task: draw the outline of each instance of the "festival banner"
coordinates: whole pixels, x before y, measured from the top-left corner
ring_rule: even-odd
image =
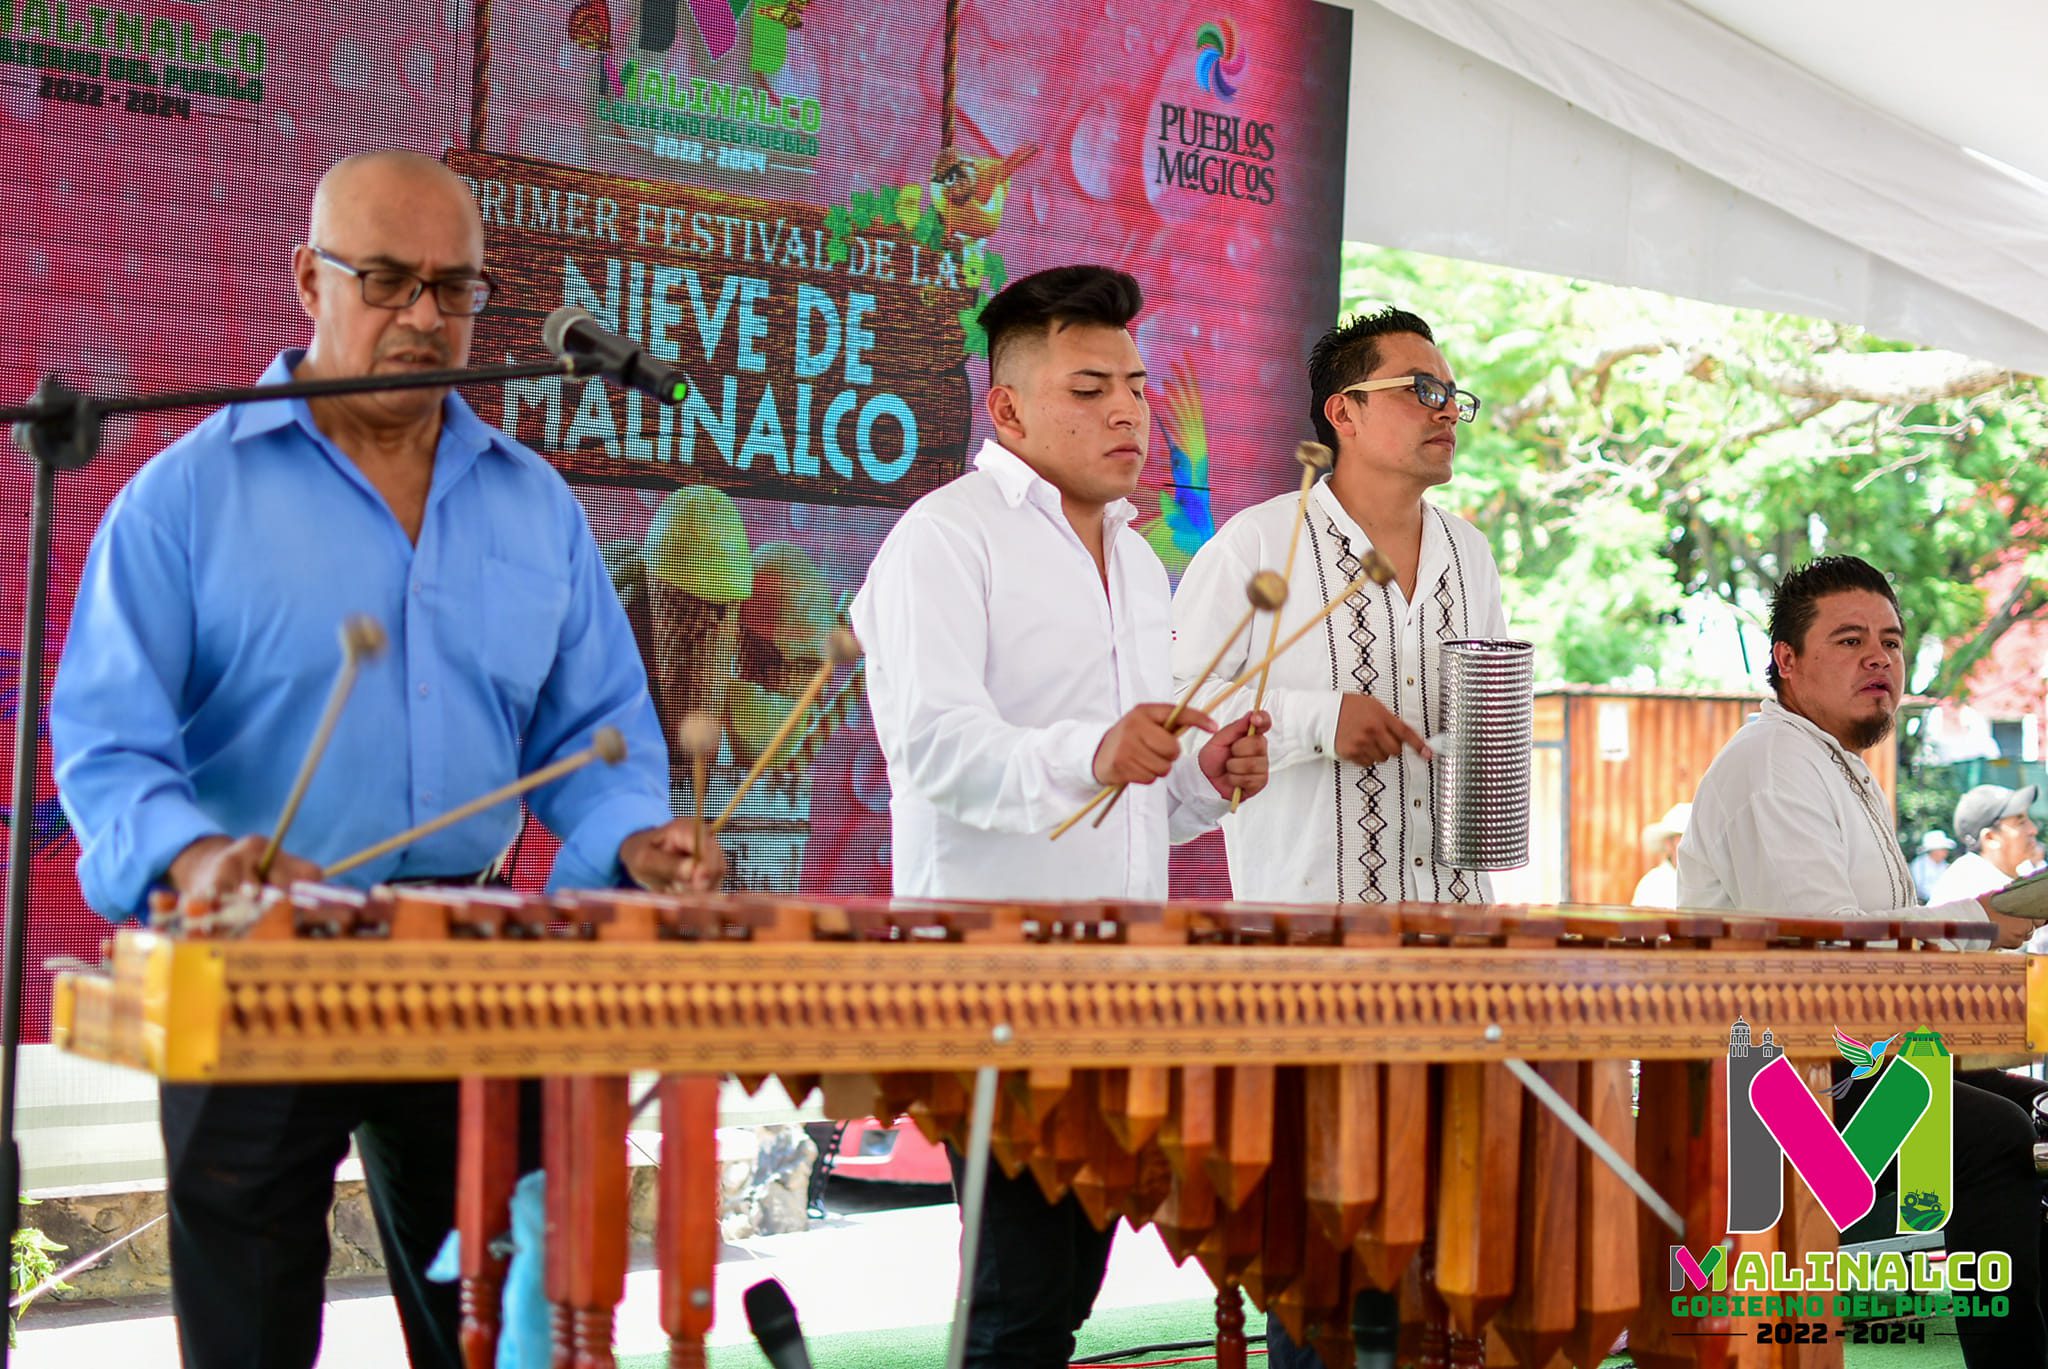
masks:
[[[448,160],[477,190],[491,236],[499,302],[477,325],[478,355],[514,357],[529,349],[548,311],[576,306],[667,360],[684,362],[693,384],[680,406],[667,406],[595,381],[545,379],[504,385],[498,405],[482,396],[478,407],[576,481],[671,487],[704,482],[758,498],[903,507],[964,470],[971,395],[957,312],[974,294],[961,288],[952,258],[911,241],[899,263],[894,237],[880,233],[833,238],[820,209],[455,152]],[[955,305],[944,317],[922,301],[930,295]]]
[[[102,395],[244,383],[309,333],[288,276],[315,182],[337,158],[377,147],[409,147],[444,159],[475,188],[499,297],[475,325],[474,363],[538,359],[540,320],[572,304],[680,366],[693,389],[676,408],[577,379],[472,388],[470,403],[554,464],[581,498],[626,608],[665,728],[700,710],[719,721],[710,802],[729,797],[818,660],[819,647],[902,508],[963,471],[983,436],[986,368],[975,312],[1005,282],[1046,267],[1091,260],[1134,272],[1148,299],[1133,332],[1150,371],[1153,423],[1136,527],[1175,572],[1230,513],[1294,486],[1293,445],[1309,433],[1306,350],[1336,314],[1350,15],[1312,0],[1110,0],[1053,9],[971,0],[885,5],[866,0],[344,0],[332,5],[0,0],[0,396],[21,399],[49,372]],[[874,894],[888,890],[888,786],[856,674],[839,674],[728,827],[738,888]],[[114,422],[95,465],[60,482],[50,661],[54,673],[84,552],[107,504],[144,461],[204,415],[183,412]],[[44,1031],[43,960],[94,953],[104,926],[78,897],[76,855],[46,764],[30,815],[36,833],[26,1030]],[[0,613],[19,624],[27,528],[23,515],[0,525]],[[1225,893],[1220,846],[1212,837],[1175,853],[1176,893]],[[19,665],[13,626],[0,633],[0,759],[7,759]],[[520,883],[543,878],[553,839],[531,829],[514,853]],[[26,510],[30,469],[20,458],[0,468],[8,508]]]

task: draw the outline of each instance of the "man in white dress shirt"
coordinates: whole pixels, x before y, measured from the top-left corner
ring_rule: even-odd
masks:
[[[2038,792],[2033,785],[2016,790],[1993,784],[1973,787],[1959,799],[1954,812],[1956,831],[1965,853],[1949,863],[1936,880],[1929,902],[1969,898],[2000,889],[2042,858],[2037,826],[2029,813]]]
[[[1283,635],[1307,620],[1360,572],[1366,552],[1376,548],[1396,569],[1393,584],[1368,585],[1273,666],[1263,704],[1272,717],[1269,793],[1222,820],[1233,893],[1238,899],[1271,902],[1477,902],[1492,896],[1486,876],[1435,860],[1436,796],[1426,738],[1441,731],[1441,643],[1508,635],[1497,569],[1484,535],[1424,497],[1451,477],[1460,424],[1476,416],[1478,400],[1460,389],[1426,322],[1410,312],[1388,309],[1335,326],[1318,341],[1310,355],[1311,415],[1319,440],[1335,454],[1332,472],[1313,486],[1303,513],[1298,488],[1237,513],[1194,557],[1174,597],[1176,688],[1204,666],[1244,611],[1246,581],[1259,570],[1282,571],[1297,518],[1302,523],[1280,627]],[[1264,654],[1272,620],[1263,615],[1223,655],[1216,674],[1229,680]],[[1313,1369],[1321,1359],[1290,1341],[1277,1319],[1267,1319],[1267,1351],[1272,1369]],[[1253,689],[1231,698],[1225,711],[1253,705]]]
[[[1245,583],[1258,570],[1282,571],[1297,517],[1302,523],[1280,627],[1284,634],[1311,617],[1359,572],[1367,550],[1378,549],[1396,568],[1394,584],[1368,585],[1272,667],[1263,705],[1273,718],[1270,789],[1264,801],[1223,820],[1233,892],[1238,899],[1287,902],[1485,901],[1491,888],[1480,873],[1435,861],[1436,799],[1426,738],[1441,731],[1441,644],[1447,640],[1507,636],[1499,576],[1487,541],[1471,524],[1425,500],[1427,491],[1450,480],[1460,426],[1476,414],[1478,400],[1460,390],[1424,319],[1390,308],[1331,329],[1314,346],[1309,365],[1314,427],[1335,456],[1332,473],[1313,487],[1302,515],[1298,489],[1250,507],[1231,518],[1195,556],[1176,591],[1174,661],[1178,687],[1205,664],[1245,610]],[[1264,614],[1224,655],[1216,673],[1228,680],[1265,653],[1271,621]],[[1250,707],[1255,692],[1247,688],[1227,708]]]
[[[1934,882],[1929,903],[1969,898],[2002,888],[2018,876],[2037,869],[2044,853],[2030,811],[2038,792],[2033,785],[2016,790],[1996,785],[1979,785],[1967,792],[1957,803],[1954,816],[1964,853],[1946,865]],[[2035,929],[2025,948],[2032,954],[2048,954],[2048,927]]]
[[[986,408],[996,435],[976,453],[975,470],[917,501],[886,538],[850,611],[867,656],[867,691],[891,786],[892,884],[899,897],[1066,899],[1167,897],[1168,846],[1211,828],[1236,788],[1255,795],[1266,785],[1265,715],[1240,718],[1224,729],[1197,712],[1181,716],[1210,737],[1191,751],[1164,725],[1171,706],[1169,577],[1155,552],[1129,528],[1151,429],[1144,367],[1127,325],[1143,304],[1137,281],[1109,268],[1075,265],[1015,281],[982,309],[992,375]],[[1013,1181],[992,1170],[974,1275],[967,1362],[974,1369],[1064,1369],[1100,1286],[1111,1235],[1095,1231],[1072,1194],[1049,1206],[1028,1173]],[[1107,783],[1133,784],[1099,828],[1084,821],[1053,846],[1047,833]]]
[[[1678,880],[1675,862],[1677,848],[1690,817],[1691,804],[1682,802],[1672,806],[1661,818],[1643,829],[1640,842],[1646,854],[1654,857],[1657,863],[1640,878],[1631,897],[1631,906],[1663,908],[1678,908]]]
[[[1903,629],[1896,597],[1881,572],[1855,557],[1830,555],[1787,575],[1772,604],[1769,682],[1776,693],[1721,751],[1702,779],[1678,853],[1679,905],[1689,908],[1733,908],[1842,918],[1914,916],[1918,900],[1885,798],[1860,754],[1888,740],[1904,684]],[[2041,1369],[2048,1361],[2048,1330],[2040,1306],[2043,1217],[2033,1166],[2034,1131],[2028,1107],[2039,1087],[2000,1070],[1958,1071],[1953,1091],[1955,1203],[1944,1236],[1949,1250],[2004,1251],[2012,1257],[2011,1313],[2006,1318],[1959,1318],[1960,1343],[1969,1369]],[[1999,945],[2015,946],[2035,925],[2011,909],[2037,914],[2039,884],[2021,884],[2010,891],[1936,904],[1917,915],[1953,920],[1989,918],[1997,925]],[[1867,1082],[1847,1097],[1851,1109],[1867,1094]]]

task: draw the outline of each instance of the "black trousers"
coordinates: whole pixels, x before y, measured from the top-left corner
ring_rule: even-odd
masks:
[[[991,1157],[973,1279],[965,1364],[968,1369],[1066,1369],[1075,1353],[1075,1333],[1087,1319],[1103,1281],[1115,1228],[1098,1233],[1071,1192],[1052,1205],[1028,1171],[1012,1180]],[[965,1160],[948,1146],[957,1196],[965,1191]]]
[[[2041,1369],[2048,1364],[2048,1323],[2042,1310],[2044,1246],[2048,1241],[2033,1163],[2034,1133],[2030,1109],[2035,1096],[2048,1090],[2048,1083],[1995,1070],[1957,1072],[1952,1096],[1954,1209],[1943,1234],[1948,1251],[2004,1251],[2014,1262],[2009,1315],[2001,1319],[1960,1318],[1957,1322],[1962,1352],[1969,1369]],[[1315,1351],[1294,1346],[1277,1319],[1268,1319],[1267,1341],[1269,1369],[1321,1369]],[[1838,1126],[1869,1095],[1867,1082],[1851,1092],[1837,1112]],[[1896,1193],[1896,1164],[1879,1186],[1883,1193]]]
[[[1943,1234],[1949,1252],[2003,1251],[2011,1256],[2013,1276],[2007,1295],[2011,1309],[2005,1318],[1957,1318],[1960,1344],[1968,1369],[2041,1369],[2048,1364],[2048,1315],[2043,1306],[2044,1226],[2039,1185],[2033,1164],[2034,1131],[2030,1105],[2048,1084],[1996,1070],[1957,1071],[1953,1095],[1953,1162],[1954,1208]],[[1894,1166],[1891,1191],[1897,1191]]]
[[[460,1369],[458,1295],[455,1285],[428,1283],[423,1273],[454,1223],[457,1085],[440,1083],[347,1085],[163,1085],[159,1094],[166,1156],[173,1301],[184,1362],[191,1369],[310,1369],[318,1355],[329,1248],[326,1219],[333,1200],[335,1172],[355,1136],[412,1365]]]

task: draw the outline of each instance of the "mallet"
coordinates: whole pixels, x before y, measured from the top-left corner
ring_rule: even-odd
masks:
[[[1287,580],[1270,571],[1258,571],[1247,584],[1246,593],[1250,606],[1228,635],[1218,646],[1210,661],[1194,679],[1168,716],[1164,724],[1169,731],[1177,731],[1180,717],[1191,702],[1195,693],[1214,670],[1222,658],[1250,626],[1257,612],[1263,610],[1277,614],[1285,602],[1288,590]],[[1126,785],[1119,785],[1091,824],[1099,828],[1119,800]]]
[[[743,798],[772,763],[777,753],[802,721],[806,711],[817,700],[835,669],[860,659],[861,650],[858,641],[849,629],[839,626],[827,636],[825,658],[802,690],[781,724],[758,756],[731,798],[709,827],[709,834],[716,837],[729,822]]]
[[[723,730],[718,720],[707,712],[693,712],[684,717],[679,734],[682,748],[692,759],[694,798],[694,851],[701,857],[706,837],[705,808],[708,763],[718,750]]]
[[[1332,467],[1334,458],[1330,448],[1318,442],[1303,441],[1297,445],[1296,458],[1303,468],[1296,513],[1291,525],[1288,547],[1281,574],[1290,585],[1301,530],[1306,518],[1306,503],[1318,476]],[[1253,711],[1262,707],[1268,680],[1268,671],[1262,670],[1259,675]],[[1269,635],[1268,652],[1272,651],[1279,637],[1280,619],[1277,611],[1273,618]],[[1242,800],[1242,789],[1235,789],[1232,796],[1230,812],[1236,813]]]
[[[353,615],[344,620],[340,630],[343,659],[330,690],[327,702],[271,837],[254,871],[255,883],[264,883],[314,776],[362,664],[380,658],[388,643],[383,627],[375,620],[365,615]]]
[[[1269,600],[1276,607],[1285,602],[1286,582],[1269,571],[1259,571],[1247,582],[1246,595],[1251,605],[1219,646],[1209,664],[1195,676],[1187,690],[1169,713],[1165,725],[1169,731],[1178,732],[1180,716],[1189,706],[1195,693],[1223,656],[1245,630],[1260,607]],[[1125,784],[1105,785],[1079,810],[1052,830],[1049,839],[1057,840],[1106,799],[1108,804],[1097,817],[1095,825],[1099,826],[1125,788]]]
[[[595,731],[591,746],[466,803],[439,816],[364,849],[322,870],[320,878],[329,879],[481,812],[570,774],[596,760],[614,766],[626,758],[627,750],[622,734],[615,728],[607,726]]]
[[[1342,588],[1321,610],[1284,639],[1270,652],[1220,689],[1200,711],[1212,712],[1223,704],[1231,694],[1251,681],[1257,674],[1329,617],[1353,594],[1369,582],[1384,584],[1395,578],[1393,568],[1376,549],[1368,552],[1361,574]],[[1050,835],[1055,840],[1092,811],[1114,792],[1114,786],[1106,786],[1076,813],[1065,820]]]

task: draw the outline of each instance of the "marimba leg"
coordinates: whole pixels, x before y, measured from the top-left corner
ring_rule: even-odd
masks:
[[[492,1369],[496,1360],[506,1259],[494,1252],[493,1244],[508,1226],[510,1197],[518,1175],[518,1081],[466,1077],[460,1082],[457,1204],[461,1273],[461,1351],[465,1369]]]
[[[670,1339],[670,1369],[704,1369],[705,1338],[713,1322],[713,1279],[719,1246],[719,1191],[715,1133],[718,1114],[719,1079],[709,1074],[664,1077],[659,1086],[662,1137],[657,1213],[657,1237],[663,1326]]]
[[[1246,1319],[1242,1291],[1235,1282],[1226,1281],[1219,1284],[1216,1299],[1216,1369],[1247,1369],[1248,1343],[1245,1334]]]
[[[1423,1240],[1415,1266],[1417,1273],[1421,1312],[1420,1342],[1415,1355],[1416,1369],[1449,1369],[1451,1342],[1450,1311],[1439,1296],[1436,1284],[1436,1256],[1434,1237]]]
[[[624,1077],[549,1078],[545,1083],[545,1145],[548,1159],[546,1292],[554,1308],[553,1369],[615,1369],[612,1344],[613,1312],[623,1293],[628,1250],[626,1130],[628,1116],[627,1081]]]

